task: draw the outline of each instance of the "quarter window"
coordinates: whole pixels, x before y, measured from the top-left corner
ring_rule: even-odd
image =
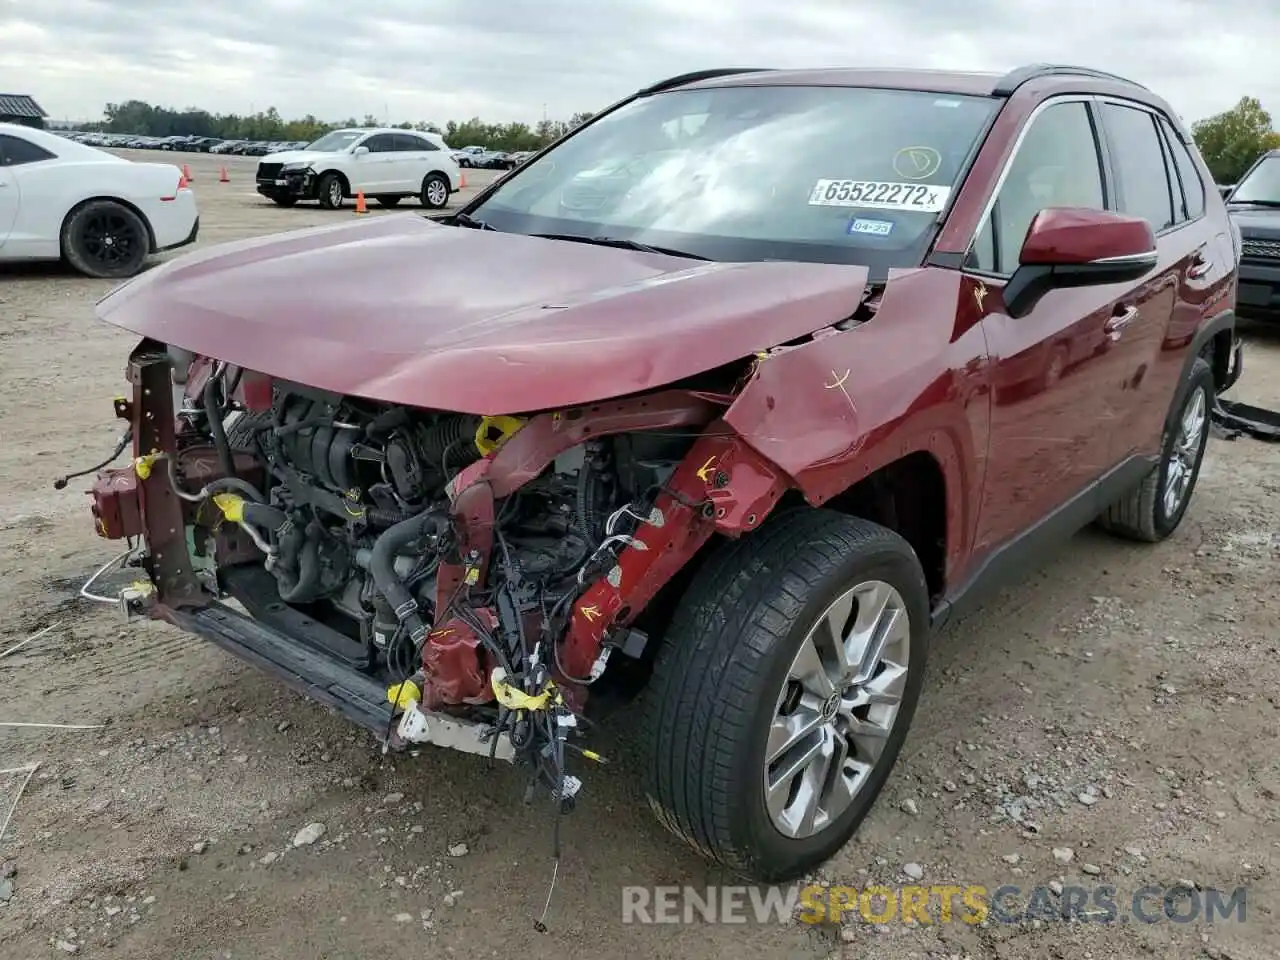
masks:
[[[1147,219],[1155,232],[1167,229],[1175,222],[1172,198],[1175,192],[1170,183],[1170,175],[1153,114],[1145,110],[1105,102],[1102,107],[1112,164],[1118,179],[1119,208],[1122,213]]]
[[[968,268],[984,272],[1008,275],[1018,267],[1021,248],[1032,220],[1043,208],[1064,206],[1106,209],[1105,192],[1096,136],[1087,106],[1082,102],[1065,102],[1050,106],[1034,119],[1011,162],[990,215],[979,230],[966,262]]]
[[[1206,204],[1205,186],[1198,168],[1188,148],[1168,121],[1162,118],[1159,122],[1171,151],[1180,183],[1183,201],[1179,219],[1192,220],[1198,219],[1205,214]],[[1179,198],[1175,189],[1175,201]]]
[[[7,166],[15,166],[47,160],[56,158],[53,153],[24,139],[8,135],[0,135],[0,165]]]

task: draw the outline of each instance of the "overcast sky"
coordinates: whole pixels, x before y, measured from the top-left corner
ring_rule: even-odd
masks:
[[[354,4],[319,0],[0,0],[0,92],[30,93],[57,119],[98,119],[104,102],[136,98],[173,106],[195,105],[219,112],[247,112],[275,105],[286,118],[312,113],[326,120],[371,114],[393,121],[465,119],[474,115],[494,121],[566,118],[575,111],[596,109],[646,83],[691,69],[716,66],[915,65],[965,69],[998,69],[1045,60],[1082,63],[1125,74],[1161,92],[1188,122],[1230,107],[1244,94],[1258,96],[1280,123],[1280,77],[1271,40],[1280,36],[1280,2],[1265,0],[773,0],[360,0]]]

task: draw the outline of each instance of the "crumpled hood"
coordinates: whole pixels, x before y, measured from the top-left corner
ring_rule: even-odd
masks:
[[[614,248],[442,225],[407,213],[247,240],[195,252],[138,276],[99,301],[98,317],[134,333],[297,383],[387,402],[479,414],[515,413],[581,404],[662,386],[813,332],[852,315],[865,294],[865,267],[787,262],[713,263]]]

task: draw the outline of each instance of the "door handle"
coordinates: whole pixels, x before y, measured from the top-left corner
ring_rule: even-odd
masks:
[[[1187,274],[1188,278],[1194,280],[1203,279],[1213,269],[1213,261],[1205,256],[1203,253],[1198,253],[1189,268]]]
[[[1118,308],[1116,312],[1104,323],[1104,330],[1113,340],[1118,338],[1121,332],[1138,317],[1138,311],[1136,307],[1130,306],[1123,309]]]

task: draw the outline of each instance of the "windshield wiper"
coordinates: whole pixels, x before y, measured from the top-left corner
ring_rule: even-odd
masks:
[[[466,213],[460,212],[453,215],[453,222],[457,225],[469,228],[483,230],[494,230],[496,229],[486,222],[472,217]]]
[[[567,234],[549,234],[541,233],[532,235],[540,238],[576,242],[627,249],[643,252],[706,261],[710,259],[693,253],[672,248],[655,246],[629,239],[608,237],[591,237]]]

